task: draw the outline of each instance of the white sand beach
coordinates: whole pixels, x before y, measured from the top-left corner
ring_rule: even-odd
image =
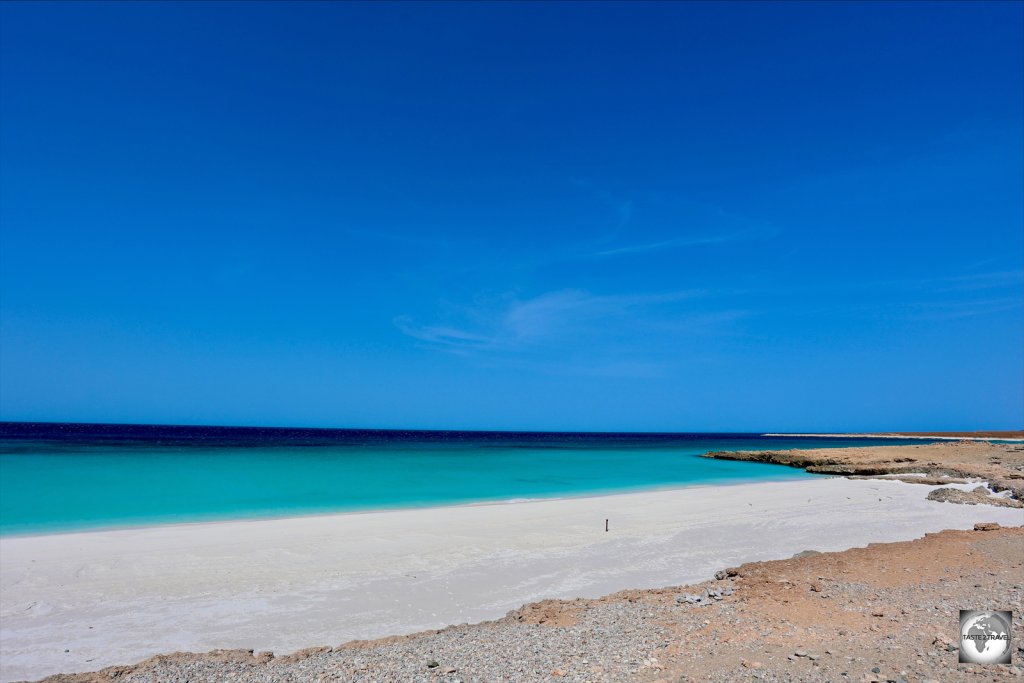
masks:
[[[597,597],[620,589],[668,586],[705,580],[720,568],[748,561],[788,557],[804,549],[837,550],[877,542],[905,540],[943,529],[966,528],[981,520],[1016,526],[1024,523],[1022,510],[926,501],[930,487],[893,481],[825,478],[810,480],[703,487],[581,498],[281,519],[168,526],[0,539],[0,676],[5,682],[134,662],[157,653],[243,647],[285,653],[299,649],[496,618],[525,603],[551,597]]]

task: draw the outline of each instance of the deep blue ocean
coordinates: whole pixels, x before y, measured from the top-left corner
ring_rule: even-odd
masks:
[[[920,440],[768,437],[755,434],[679,433],[563,433],[294,429],[15,423],[0,423],[0,531],[2,535],[202,521],[571,496],[683,486],[805,478],[816,476],[784,466],[714,460],[698,457],[707,451],[864,446],[875,444],[924,443]]]

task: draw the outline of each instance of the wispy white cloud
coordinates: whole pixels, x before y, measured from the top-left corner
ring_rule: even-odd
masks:
[[[935,278],[922,281],[923,285],[937,285],[936,291],[971,291],[1024,285],[1024,270],[1008,270],[1002,271],[983,272]]]
[[[636,360],[608,360],[603,362],[577,363],[555,363],[547,364],[542,368],[547,374],[607,378],[619,378],[646,379],[659,377],[672,368],[673,363]]]
[[[818,284],[814,286],[816,292],[852,292],[883,291],[888,294],[906,296],[925,292],[939,294],[1024,287],[1024,270],[1018,269],[967,273],[963,272],[938,276],[859,280]],[[806,287],[777,287],[769,291],[776,295],[792,295],[806,292]],[[764,293],[770,290],[762,289]]]
[[[576,255],[580,258],[599,259],[644,254],[669,250],[737,243],[771,238],[779,234],[777,229],[767,225],[753,225],[748,221],[728,215],[723,221],[734,225],[730,228],[711,228],[703,231],[691,229],[687,230],[688,234],[671,237],[609,246],[598,250],[583,250]],[[735,223],[747,224],[738,228]]]
[[[455,349],[474,349],[491,348],[495,346],[496,339],[492,336],[477,334],[459,328],[442,325],[418,325],[408,316],[400,316],[394,319],[395,326],[405,334],[425,342]]]
[[[950,320],[994,314],[1018,309],[1024,306],[1024,301],[1018,298],[999,298],[1001,299],[974,300],[955,302],[933,302],[917,303],[912,305],[912,311],[904,316],[909,320]]]
[[[668,250],[742,242],[773,237],[779,233],[777,228],[728,211],[718,205],[672,194],[649,193],[645,200],[615,198],[612,194],[595,188],[589,181],[578,179],[571,181],[578,187],[590,189],[599,200],[613,210],[616,218],[613,228],[590,240],[562,245],[546,254],[535,258],[533,265],[548,265],[559,262],[603,259],[652,253]]]
[[[589,254],[592,258],[602,258],[659,251],[697,246],[720,244],[738,241],[746,237],[748,233],[740,232],[732,233],[694,237],[682,237],[665,240],[643,243],[626,245]]]
[[[478,351],[524,351],[541,348],[565,338],[607,334],[613,328],[603,327],[615,320],[614,329],[630,330],[630,324],[636,324],[641,317],[655,307],[691,299],[705,294],[704,290],[687,290],[667,292],[623,295],[600,295],[576,289],[564,289],[545,293],[532,298],[503,297],[497,301],[485,302],[463,310],[464,324],[419,324],[407,315],[395,319],[396,326],[404,334],[436,347],[457,352]]]

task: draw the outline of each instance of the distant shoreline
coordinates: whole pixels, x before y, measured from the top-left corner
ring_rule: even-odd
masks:
[[[490,436],[509,437],[556,437],[579,436],[608,437],[676,437],[683,436],[724,437],[733,436],[887,438],[963,438],[1024,440],[1024,430],[928,431],[845,433],[765,433],[757,431],[631,430],[578,430],[455,428],[389,427],[337,427],[315,426],[185,424],[167,423],[58,422],[42,421],[0,420],[0,438],[16,438],[50,436],[73,437],[144,437],[156,434],[160,436],[201,434],[205,437],[240,435],[272,436],[371,435],[439,437],[447,439],[460,436],[478,438]]]
[[[978,441],[1024,441],[1024,431],[980,431],[976,432],[886,432],[864,433],[764,433],[760,436],[769,437],[804,437],[827,438],[864,438],[881,439],[892,438],[934,440],[952,440],[959,441],[963,440]]]

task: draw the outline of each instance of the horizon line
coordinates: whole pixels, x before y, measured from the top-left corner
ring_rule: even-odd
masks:
[[[921,436],[934,435],[979,434],[1015,434],[1024,438],[1024,429],[997,429],[893,430],[848,431],[838,430],[799,432],[794,431],[778,432],[756,430],[752,431],[698,431],[626,430],[520,429],[364,427],[334,427],[312,426],[195,424],[174,423],[61,421],[37,420],[0,420],[0,429],[7,425],[125,427],[205,428],[248,430],[274,430],[396,432],[410,432],[443,433],[447,432],[513,434],[649,434],[663,435],[686,434],[752,434],[768,437],[821,437],[915,435]]]

